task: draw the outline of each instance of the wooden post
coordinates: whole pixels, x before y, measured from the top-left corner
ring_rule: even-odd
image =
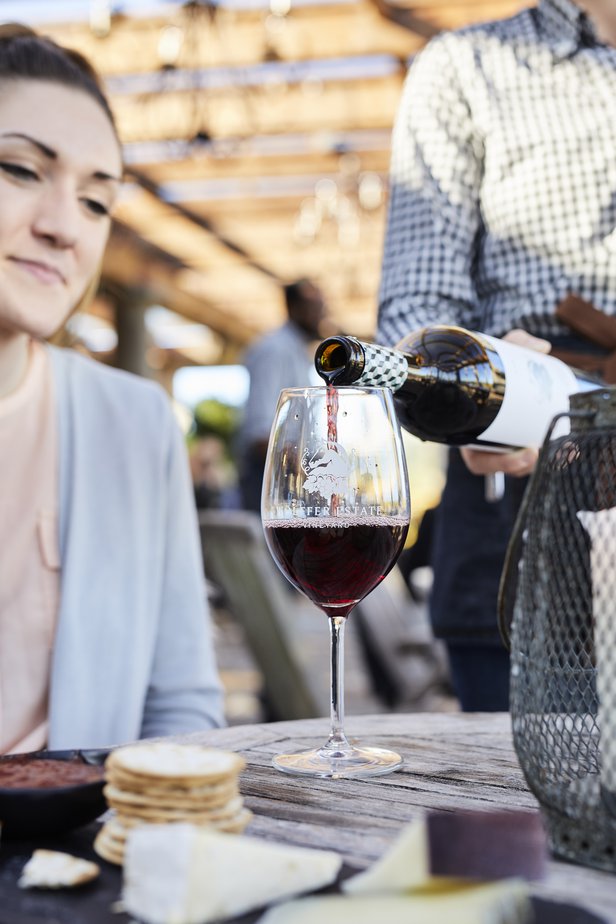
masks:
[[[145,314],[147,306],[147,302],[141,289],[128,289],[123,287],[117,298],[115,306],[115,319],[118,338],[116,363],[117,367],[145,377],[151,377],[151,371],[148,365],[146,356],[148,344],[147,330],[145,324]]]

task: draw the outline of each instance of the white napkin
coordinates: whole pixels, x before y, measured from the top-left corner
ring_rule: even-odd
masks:
[[[591,539],[590,563],[591,569],[597,689],[599,702],[598,721],[600,732],[600,776],[606,804],[612,813],[616,815],[616,507],[597,511],[579,511],[576,515]]]

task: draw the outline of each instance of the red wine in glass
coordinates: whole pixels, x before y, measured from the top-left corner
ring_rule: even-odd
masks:
[[[307,519],[296,525],[292,520],[264,521],[263,526],[267,543],[274,558],[289,581],[330,616],[346,616],[355,605],[380,583],[396,561],[403,547],[408,528],[408,520],[401,518],[368,516],[361,519],[352,520],[327,517]]]

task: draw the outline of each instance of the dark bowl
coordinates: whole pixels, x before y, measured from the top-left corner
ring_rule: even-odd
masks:
[[[109,750],[67,750],[63,751],[39,751],[26,755],[11,755],[0,758],[0,780],[2,767],[17,760],[27,763],[45,759],[59,762],[54,772],[54,782],[52,786],[25,788],[2,786],[0,781],[0,820],[2,824],[1,838],[29,838],[63,833],[92,821],[106,810],[106,802],[103,795],[104,779],[76,783],[72,782],[63,783],[62,764],[66,766],[66,776],[72,775],[75,764],[102,766]]]

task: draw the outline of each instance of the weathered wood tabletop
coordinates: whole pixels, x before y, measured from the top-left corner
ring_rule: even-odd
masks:
[[[270,766],[273,754],[321,744],[327,735],[328,722],[324,719],[236,727],[173,739],[230,748],[244,755],[248,764],[241,778],[241,789],[254,817],[246,832],[282,843],[334,849],[342,854],[349,868],[363,868],[384,852],[405,823],[431,809],[537,807],[534,798],[528,791],[512,747],[509,715],[419,714],[348,718],[347,729],[350,737],[396,749],[404,756],[404,767],[392,775],[363,780],[320,780],[285,776]],[[92,846],[99,822],[74,832],[36,842],[0,843],[0,924],[128,924],[130,917],[112,910],[121,888],[121,869],[103,862],[100,879],[80,889],[33,893],[17,888],[18,877],[34,846],[58,849],[96,860]],[[545,880],[531,887],[536,897],[576,905],[612,924],[616,924],[616,875],[552,860]],[[550,917],[538,916],[537,920],[571,924],[587,922],[589,917],[551,906]],[[261,911],[234,920],[234,924],[255,924]]]
[[[248,762],[240,784],[247,805],[255,814],[247,832],[284,843],[339,850],[350,865],[363,868],[383,853],[399,832],[403,824],[431,809],[474,808],[530,808],[538,806],[526,785],[513,748],[508,714],[425,714],[381,715],[346,719],[347,733],[352,738],[397,750],[404,758],[404,768],[390,775],[361,780],[322,780],[285,776],[270,766],[274,754],[321,745],[328,733],[328,720],[318,719],[230,728],[182,739],[224,746],[242,753]],[[533,894],[547,898],[575,903],[616,924],[616,875],[577,865],[552,860],[545,880],[533,886]]]

